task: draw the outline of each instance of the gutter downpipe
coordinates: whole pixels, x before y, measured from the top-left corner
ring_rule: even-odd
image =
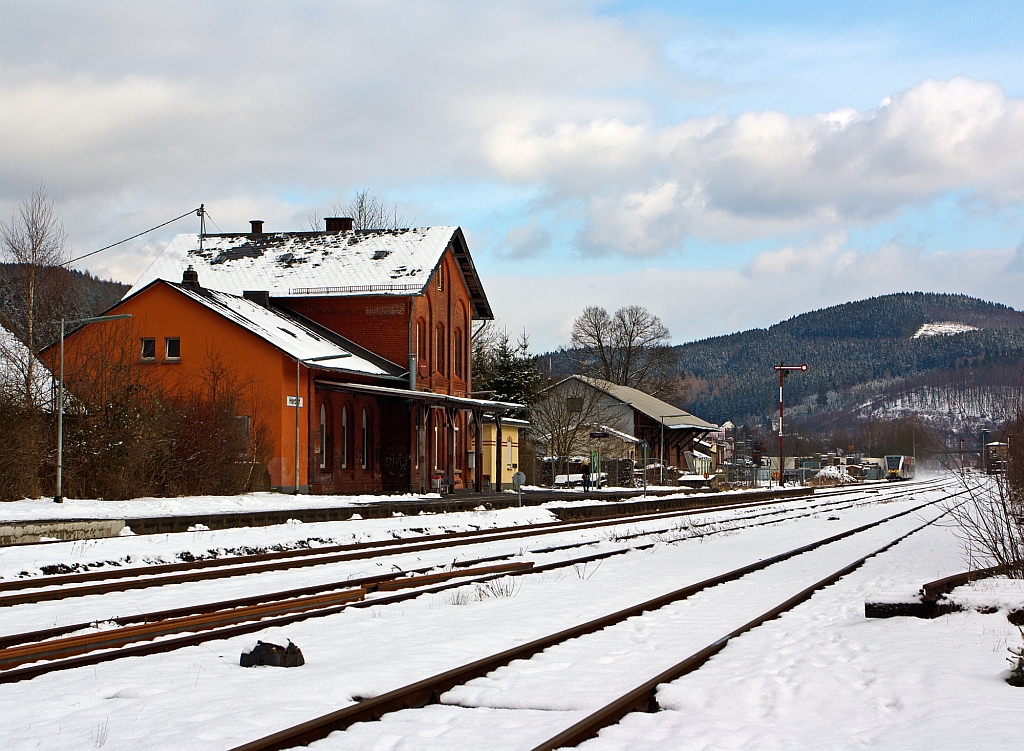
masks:
[[[300,397],[300,372],[301,360],[296,357],[296,383],[295,396],[296,400],[295,409],[295,428],[294,473],[294,486],[293,495],[299,495],[299,478],[300,462],[299,458],[300,446],[300,417],[299,413],[300,409],[298,401]]]

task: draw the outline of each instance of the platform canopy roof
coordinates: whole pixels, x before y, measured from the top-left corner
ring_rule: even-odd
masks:
[[[432,406],[466,410],[502,416],[519,412],[527,408],[523,404],[490,400],[453,396],[436,392],[338,382],[317,378],[315,382],[316,387],[324,390],[366,394],[423,402]]]
[[[469,290],[474,319],[491,319],[493,315],[460,228],[451,226],[389,230],[352,230],[336,232],[305,232],[203,235],[201,246],[199,234],[178,234],[139,278],[125,296],[130,297],[158,278],[172,283],[180,280],[188,265],[194,268],[203,287],[240,296],[246,291],[266,291],[274,298],[370,295],[408,295],[422,293],[446,250],[450,247]]]

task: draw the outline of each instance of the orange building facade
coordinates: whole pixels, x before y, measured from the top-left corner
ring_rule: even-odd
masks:
[[[499,419],[517,406],[471,398],[471,333],[473,320],[492,316],[460,229],[453,227],[366,233],[345,228],[319,233],[179,235],[122,300],[108,314],[130,313],[140,361],[154,380],[182,389],[200,381],[213,358],[251,393],[242,424],[258,424],[267,437],[271,486],[285,492],[342,493],[367,492],[424,492],[434,489],[482,488],[482,442],[473,438],[485,417]],[[68,335],[65,345],[70,357],[90,340],[92,326]]]

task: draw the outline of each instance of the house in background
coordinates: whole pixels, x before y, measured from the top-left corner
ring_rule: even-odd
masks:
[[[132,313],[140,360],[163,383],[187,384],[201,371],[212,352],[241,381],[257,380],[272,446],[268,468],[274,489],[303,492],[424,492],[435,486],[483,489],[483,440],[471,440],[488,415],[497,421],[520,406],[468,397],[472,383],[470,334],[472,321],[493,317],[462,232],[457,226],[391,230],[353,230],[351,219],[329,218],[324,232],[263,233],[261,221],[253,221],[250,233],[177,235],[109,314]],[[86,347],[96,327],[87,326],[66,337],[67,351]],[[508,470],[498,461],[491,482],[500,485]],[[296,396],[302,399],[301,407],[290,406]]]
[[[598,379],[574,374],[546,389],[569,400],[575,400],[593,411],[593,422],[611,428],[648,444],[648,458],[654,461],[664,458],[666,464],[693,471],[692,453],[697,440],[716,430],[717,426],[639,390]]]

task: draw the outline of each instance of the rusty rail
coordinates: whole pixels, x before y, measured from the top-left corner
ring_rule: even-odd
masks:
[[[957,587],[970,583],[974,581],[1000,575],[1011,571],[1014,567],[1007,565],[1001,565],[993,567],[975,570],[949,576],[924,584],[920,590],[923,602],[934,602]]]
[[[309,744],[358,722],[375,721],[387,713],[438,702],[441,695],[455,686],[485,675],[515,660],[527,659],[556,644],[601,630],[630,618],[686,598],[705,589],[734,580],[777,563],[862,532],[939,502],[931,501],[866,524],[739,568],[588,622],[558,632],[371,698],[237,747],[232,751],[275,751]],[[904,535],[884,548],[894,546]],[[549,567],[536,567],[536,573]],[[852,566],[860,565],[866,557]]]
[[[234,607],[234,601],[203,606],[200,613],[179,617],[165,618],[148,623],[79,636],[41,641],[0,650],[0,683],[15,682],[49,672],[132,656],[159,653],[214,640],[288,624],[311,617],[329,615],[356,604],[379,605],[417,597],[425,593],[509,575],[529,573],[533,566],[529,561],[471,569],[465,569],[432,576],[421,576],[400,580],[401,575],[374,577],[361,581],[361,586],[325,595],[292,597],[245,607]],[[421,590],[368,601],[364,600],[365,594],[387,582],[402,581],[410,588],[457,578],[468,579],[429,590]],[[136,642],[188,631],[190,636],[143,645]],[[18,665],[44,660],[49,662],[23,667]],[[106,648],[113,651],[95,653]]]
[[[387,540],[314,549],[308,549],[154,566],[31,578],[0,583],[0,591],[33,589],[22,594],[0,595],[0,607],[149,587],[303,567],[411,552],[417,552],[487,542],[610,526],[634,519],[658,519],[693,515],[711,510],[720,511],[764,505],[767,501],[752,501],[714,507],[657,512],[647,511],[583,522],[547,522],[529,525],[424,536],[408,540]],[[116,580],[87,586],[67,586],[110,579]]]
[[[637,711],[649,711],[657,706],[656,693],[658,686],[669,683],[697,670],[715,655],[724,650],[730,641],[779,616],[811,598],[817,591],[830,585],[862,566],[867,560],[888,550],[903,540],[937,521],[939,517],[919,526],[813,584],[797,594],[722,637],[584,718],[571,727],[533,748],[532,751],[554,751],[554,749],[574,747],[598,734],[601,729],[617,723],[628,714]]]

